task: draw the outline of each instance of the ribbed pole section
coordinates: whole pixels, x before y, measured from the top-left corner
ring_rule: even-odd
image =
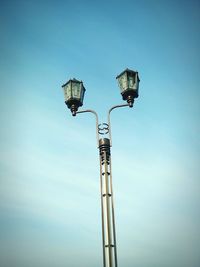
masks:
[[[117,267],[117,253],[116,242],[115,223],[114,212],[113,195],[112,182],[111,165],[110,142],[109,138],[104,138],[99,140],[100,165],[100,176],[101,196],[102,218],[102,231],[103,253],[103,261],[104,267]]]

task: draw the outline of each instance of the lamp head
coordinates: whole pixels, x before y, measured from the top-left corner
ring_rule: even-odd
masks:
[[[86,91],[82,81],[80,81],[75,79],[71,79],[63,85],[62,86],[62,87],[64,91],[65,102],[67,106],[71,111],[73,116],[75,116],[77,111],[79,107],[83,105],[84,94],[85,92]]]
[[[126,69],[115,78],[119,81],[118,82],[123,100],[126,100],[128,103],[130,107],[132,107],[134,102],[134,99],[138,97],[138,92],[140,79],[139,78],[138,73],[139,72],[128,69]]]

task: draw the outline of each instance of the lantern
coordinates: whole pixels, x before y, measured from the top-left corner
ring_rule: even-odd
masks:
[[[85,90],[84,86],[82,81],[79,81],[75,79],[71,79],[66,83],[65,83],[62,87],[64,91],[65,102],[68,107],[71,111],[73,116],[75,116],[77,111],[79,107],[83,105],[83,101]]]
[[[121,92],[122,98],[127,101],[130,107],[132,107],[134,102],[134,99],[138,97],[139,82],[140,82],[138,74],[138,72],[128,69],[127,69],[124,71],[115,78],[117,79]]]

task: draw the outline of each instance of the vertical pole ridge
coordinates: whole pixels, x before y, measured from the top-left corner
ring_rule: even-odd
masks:
[[[103,253],[104,267],[117,267],[117,263],[116,240],[115,226],[114,211],[113,194],[112,181],[111,167],[110,146],[110,141],[107,137],[99,140],[100,165],[100,175],[101,193],[101,197],[102,219],[102,231],[103,249]]]
[[[113,186],[112,183],[112,169],[111,156],[110,159],[110,181],[111,187],[112,203],[112,218],[113,222],[112,220],[113,226],[113,234],[115,247],[114,250],[115,262],[115,266],[118,267],[117,254],[116,236],[116,232],[115,219],[114,204]]]
[[[105,236],[104,221],[104,215],[103,200],[103,188],[102,173],[103,173],[102,169],[102,165],[101,156],[100,157],[100,182],[101,198],[101,208],[102,224],[102,238],[103,254],[103,267],[106,267],[105,251],[104,246],[105,248]]]
[[[106,201],[106,205],[107,229],[107,236],[108,234],[107,241],[109,257],[109,267],[112,267],[113,265],[112,248],[112,235],[111,215],[110,204],[109,191],[110,188],[109,187],[108,172],[108,163],[109,161],[107,159],[108,156],[106,152],[108,151],[104,151],[104,158],[106,159],[104,164],[105,170],[105,187]]]

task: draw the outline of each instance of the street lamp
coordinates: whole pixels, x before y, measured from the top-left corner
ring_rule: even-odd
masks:
[[[127,69],[124,71],[115,78],[118,80],[118,81],[121,92],[121,93],[123,100],[127,100],[128,103],[130,107],[133,107],[134,99],[138,97],[139,82],[140,82],[138,74],[138,72],[133,71],[129,69]]]
[[[62,86],[64,90],[65,102],[68,107],[71,111],[73,116],[77,114],[89,112],[94,114],[96,118],[96,130],[97,146],[99,150],[100,166],[100,178],[101,200],[102,231],[103,259],[103,267],[118,267],[117,260],[116,233],[115,226],[114,206],[113,193],[112,179],[111,156],[111,149],[112,143],[111,132],[110,115],[112,110],[117,108],[124,107],[133,107],[134,99],[138,97],[139,81],[140,83],[138,72],[128,69],[126,69],[120,74],[116,78],[118,81],[121,92],[122,98],[127,101],[128,104],[124,104],[116,105],[110,108],[108,112],[108,122],[106,123],[99,124],[98,116],[95,111],[90,109],[78,111],[78,108],[83,105],[83,101],[85,90],[83,82],[75,79],[71,79],[66,83]],[[104,138],[100,138],[100,134],[106,137]]]
[[[82,81],[79,81],[74,78],[75,79],[70,79],[68,82],[63,85],[62,86],[64,90],[65,102],[68,107],[71,111],[73,116],[75,116],[77,111],[79,107],[83,105],[83,101],[85,90],[84,86]]]

